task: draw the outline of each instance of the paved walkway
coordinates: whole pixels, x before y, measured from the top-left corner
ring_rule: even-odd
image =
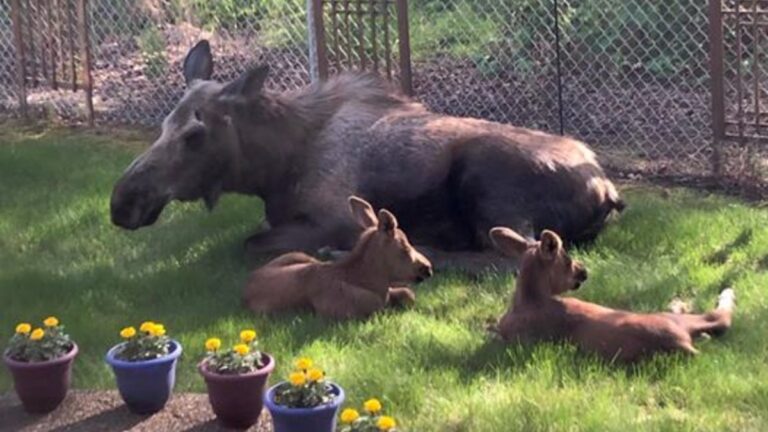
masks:
[[[217,423],[208,403],[207,396],[203,394],[178,394],[174,396],[164,410],[152,416],[141,416],[133,414],[125,407],[116,391],[90,391],[78,390],[70,392],[67,398],[58,409],[48,415],[30,415],[24,412],[18,399],[13,395],[0,396],[0,431],[47,432],[66,432],[81,431],[85,432],[106,431],[145,431],[150,432],[195,431],[227,431]],[[248,430],[252,432],[272,432],[269,415],[265,410],[257,425]]]

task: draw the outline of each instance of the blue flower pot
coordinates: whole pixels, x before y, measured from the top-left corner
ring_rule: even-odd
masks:
[[[268,389],[265,399],[265,404],[270,412],[273,422],[274,432],[332,432],[336,430],[337,413],[345,398],[344,389],[331,382],[332,392],[335,396],[333,400],[329,403],[312,408],[291,408],[281,405],[277,405],[274,400],[275,389],[285,383],[280,383]]]
[[[106,356],[106,361],[112,368],[115,375],[118,389],[122,398],[130,410],[135,413],[145,415],[155,413],[163,409],[171,394],[175,383],[176,367],[178,359],[182,352],[182,347],[177,341],[171,340],[169,354],[161,358],[149,360],[132,362],[118,359],[114,355],[120,351],[124,344],[117,345],[110,349]]]

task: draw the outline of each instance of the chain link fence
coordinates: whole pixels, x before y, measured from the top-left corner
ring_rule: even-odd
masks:
[[[438,112],[483,118],[574,136],[591,144],[607,164],[626,172],[709,174],[713,144],[710,103],[707,2],[699,0],[410,0],[410,39],[415,96]],[[187,49],[200,38],[211,39],[215,60],[215,78],[222,80],[231,79],[251,63],[266,62],[273,68],[268,86],[274,90],[291,90],[309,83],[307,0],[136,0],[89,0],[90,32],[93,57],[93,99],[97,123],[158,125],[184,92],[180,66]],[[13,114],[17,107],[14,78],[12,31],[8,11],[11,0],[0,0],[0,113]],[[30,105],[44,108],[47,113],[66,119],[82,118],[82,97],[74,92],[37,86],[28,96]],[[350,0],[354,3],[371,3],[379,0]]]
[[[705,172],[710,169],[709,156],[712,148],[707,41],[708,22],[706,2],[692,0],[660,1],[578,0],[463,1],[459,0],[445,2],[422,0],[411,5],[424,5],[425,9],[414,13],[411,22],[412,45],[415,52],[416,93],[439,111],[483,117],[575,136],[589,142],[609,164],[631,171],[676,172]]]
[[[12,44],[12,31],[9,2],[11,0],[0,0],[0,114],[10,112],[16,108],[15,102],[16,96],[13,79],[13,60],[15,51]]]

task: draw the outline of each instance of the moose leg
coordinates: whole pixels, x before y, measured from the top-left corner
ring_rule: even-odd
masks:
[[[250,257],[272,256],[284,253],[298,251],[296,252],[314,253],[321,247],[328,244],[332,239],[332,233],[319,226],[308,224],[302,224],[298,223],[283,225],[264,231],[258,233],[248,238],[245,243],[246,254]]]
[[[477,251],[445,251],[427,246],[414,246],[431,261],[434,269],[438,271],[453,270],[461,272],[473,277],[479,277],[490,272],[496,272],[515,273],[517,270],[517,262],[507,257],[505,257],[493,250]]]
[[[415,303],[416,299],[415,293],[411,289],[407,287],[393,287],[388,290],[387,302],[388,306],[395,307],[404,307],[412,305]]]

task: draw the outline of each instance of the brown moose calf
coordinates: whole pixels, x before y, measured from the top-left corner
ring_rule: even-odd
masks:
[[[511,306],[494,329],[507,341],[533,342],[544,340],[570,340],[586,351],[594,352],[608,360],[631,362],[658,352],[682,352],[692,354],[698,353],[692,342],[693,338],[704,333],[719,335],[730,327],[735,292],[729,288],[721,292],[717,309],[705,314],[657,313],[643,314],[617,310],[572,298],[565,298],[558,296],[566,291],[578,289],[587,277],[587,271],[581,263],[568,257],[558,235],[550,231],[544,231],[539,242],[527,240],[509,228],[496,227],[490,231],[492,243],[505,254],[519,260],[520,266],[516,289]]]
[[[243,301],[252,311],[266,313],[298,309],[309,309],[323,316],[337,319],[364,318],[390,304],[412,303],[416,297],[409,288],[400,286],[409,282],[418,282],[433,275],[431,263],[420,253],[414,249],[403,231],[399,229],[395,215],[384,209],[379,211],[378,217],[369,203],[357,197],[350,197],[349,202],[354,218],[364,230],[352,251],[341,260],[331,263],[326,263],[300,252],[289,253],[278,257],[252,273],[244,292]]]

